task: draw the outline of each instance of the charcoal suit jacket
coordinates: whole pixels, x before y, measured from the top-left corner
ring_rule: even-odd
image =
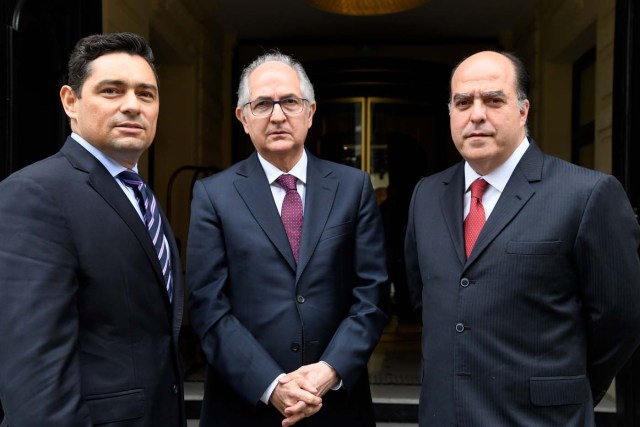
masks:
[[[262,403],[259,398],[278,375],[321,360],[333,366],[343,382],[343,387],[324,396],[322,409],[311,417],[300,421],[299,426],[375,426],[366,365],[386,323],[386,315],[380,307],[387,281],[382,226],[379,211],[368,175],[356,169],[322,160],[308,154],[307,178],[303,229],[298,264],[294,258],[266,176],[256,153],[247,159],[218,174],[197,182],[194,190],[187,256],[187,276],[192,324],[200,337],[208,365],[200,426],[218,427],[259,427],[280,426],[283,418],[273,406]]]
[[[601,399],[615,375],[637,346],[640,335],[640,269],[637,250],[640,239],[640,230],[622,186],[613,177],[544,155],[533,142],[518,164],[481,232],[469,258],[465,257],[463,229],[464,164],[460,163],[440,173],[422,180],[416,187],[410,209],[406,245],[407,269],[415,304],[422,310],[423,332],[423,373],[419,415],[420,427],[478,426],[535,426],[594,427],[594,403]]]
[[[170,303],[156,252],[142,220],[116,181],[99,161],[70,137],[57,154],[15,173],[0,184],[0,397],[6,416],[5,425],[16,427],[67,427],[94,426],[133,427],[184,426],[182,379],[177,344],[183,309],[183,283],[178,252],[172,233],[163,214],[164,228],[173,255],[174,297]]]

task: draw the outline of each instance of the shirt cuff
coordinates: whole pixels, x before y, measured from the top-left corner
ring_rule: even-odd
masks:
[[[331,390],[335,391],[340,389],[341,388],[342,388],[343,383],[341,379],[338,375],[336,370],[328,363],[324,361],[320,361],[320,363],[323,363],[328,366],[335,371],[338,378],[337,382],[331,387]]]
[[[278,383],[278,382],[281,378],[285,376],[285,375],[286,374],[282,373],[272,382],[262,395],[260,399],[264,404],[269,405],[269,401],[270,397]]]

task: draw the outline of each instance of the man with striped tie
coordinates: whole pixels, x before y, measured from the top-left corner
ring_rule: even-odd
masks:
[[[68,84],[60,89],[61,102],[70,122],[72,134],[57,154],[15,173],[0,184],[0,376],[0,397],[6,414],[2,427],[134,426],[138,427],[185,426],[182,380],[177,344],[182,317],[183,289],[178,252],[172,232],[152,192],[137,171],[138,160],[154,139],[159,108],[158,82],[152,51],[143,38],[129,32],[89,36],[79,41],[69,60]]]

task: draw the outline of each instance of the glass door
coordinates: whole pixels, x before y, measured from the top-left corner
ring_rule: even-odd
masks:
[[[361,97],[323,100],[319,106],[313,120],[313,125],[309,132],[307,147],[321,158],[365,170],[367,165],[366,154],[366,135],[365,98]]]

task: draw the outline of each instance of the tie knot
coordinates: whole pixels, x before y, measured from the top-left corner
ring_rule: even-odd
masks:
[[[488,186],[488,182],[481,178],[477,178],[471,185],[471,197],[473,198],[482,199],[482,197],[484,193]]]
[[[277,178],[276,182],[286,190],[289,191],[296,190],[296,183],[297,179],[295,176],[288,174],[283,174]]]
[[[126,170],[118,174],[118,176],[122,182],[129,186],[129,187],[133,187],[138,188],[144,184],[142,177],[138,174],[130,170]]]

